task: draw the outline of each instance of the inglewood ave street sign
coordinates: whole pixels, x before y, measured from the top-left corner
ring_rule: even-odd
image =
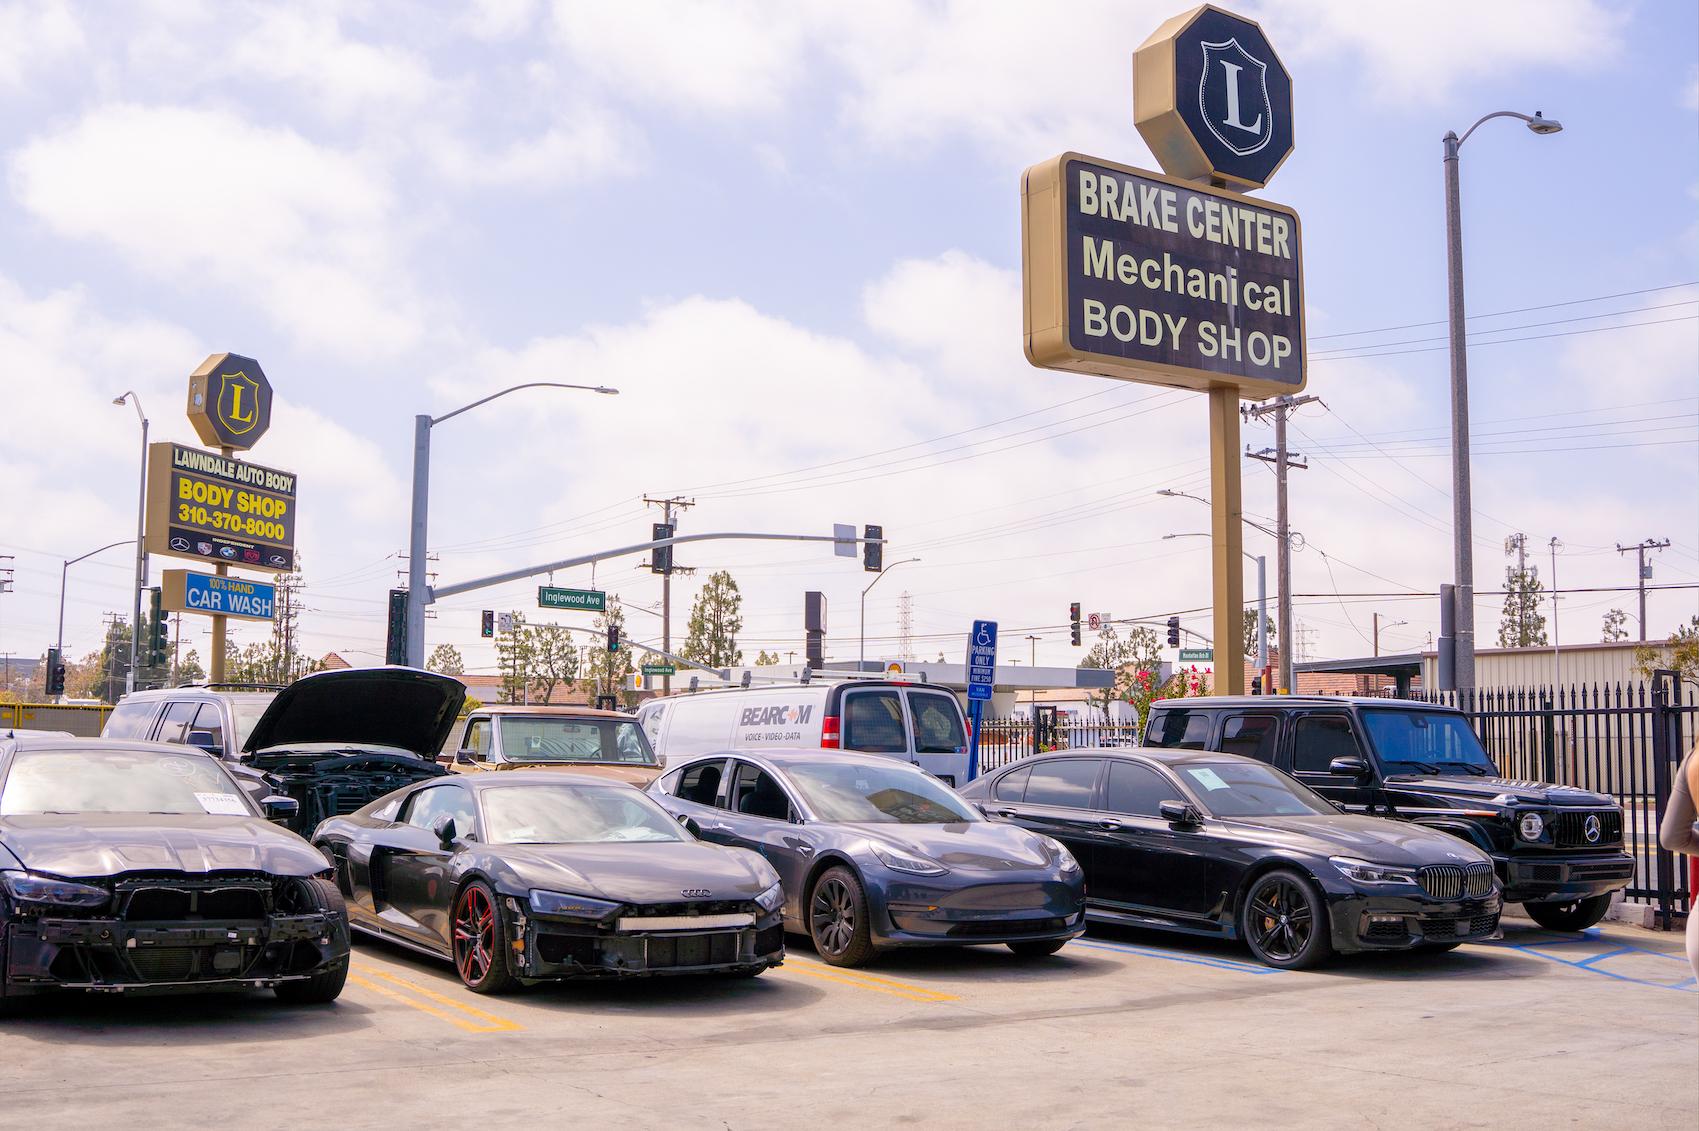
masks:
[[[605,591],[581,590],[556,587],[540,586],[538,590],[538,604],[540,608],[600,612],[605,611]]]

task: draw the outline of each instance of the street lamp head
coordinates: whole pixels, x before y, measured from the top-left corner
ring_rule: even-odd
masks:
[[[1540,111],[1536,110],[1534,116],[1527,120],[1527,126],[1533,132],[1540,135],[1553,134],[1561,131],[1563,127],[1559,121],[1544,118]]]
[[[124,405],[131,394],[127,392],[126,393],[114,398],[111,403],[116,406],[120,406]]]
[[[594,388],[594,392],[605,395],[619,395],[619,390],[615,388],[599,386]]]

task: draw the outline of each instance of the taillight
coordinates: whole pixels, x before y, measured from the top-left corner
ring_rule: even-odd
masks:
[[[823,719],[821,742],[821,747],[827,749],[840,749],[840,717],[826,714]]]

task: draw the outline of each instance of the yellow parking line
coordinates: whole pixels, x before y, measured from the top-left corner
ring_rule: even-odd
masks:
[[[923,1003],[942,1003],[960,1000],[956,996],[942,993],[919,986],[839,968],[831,968],[812,962],[804,962],[791,958],[778,969],[781,973],[791,971],[819,979]]]
[[[350,980],[356,984],[451,1023],[468,1032],[482,1033],[516,1031],[524,1028],[517,1023],[462,1003],[424,987],[370,966],[361,965],[353,968],[391,983],[399,989],[384,985],[355,973],[350,974]],[[457,1015],[431,1005],[427,1001],[458,1011]],[[415,996],[426,1001],[415,1000]]]

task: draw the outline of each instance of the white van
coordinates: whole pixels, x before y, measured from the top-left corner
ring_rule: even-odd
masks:
[[[637,711],[638,718],[663,765],[698,753],[740,749],[816,747],[888,754],[916,764],[951,785],[966,784],[969,777],[966,726],[959,700],[947,689],[909,683],[856,680],[695,692],[646,701]]]

